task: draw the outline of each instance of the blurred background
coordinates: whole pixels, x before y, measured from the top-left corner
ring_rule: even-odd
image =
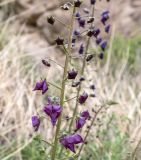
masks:
[[[58,83],[61,72],[59,67],[53,64],[51,68],[47,69],[41,64],[41,60],[45,58],[50,58],[63,64],[64,60],[64,55],[62,51],[54,45],[54,40],[58,34],[67,34],[65,27],[58,23],[53,27],[47,24],[47,16],[53,15],[65,23],[70,22],[70,16],[69,11],[64,11],[59,8],[67,1],[51,0],[0,0],[0,160],[40,160],[45,159],[42,148],[38,143],[33,140],[35,135],[31,126],[31,116],[37,112],[38,108],[44,104],[45,98],[43,101],[39,94],[33,93],[33,89],[36,82],[42,77],[46,77],[51,81]],[[91,72],[92,66],[88,66],[88,74],[91,73],[89,78],[96,86],[96,96],[106,99],[111,99],[119,104],[117,104],[108,109],[108,113],[100,119],[102,124],[92,131],[92,143],[88,143],[81,160],[130,160],[141,160],[141,73],[141,0],[112,0],[108,3],[103,0],[97,3],[95,16],[98,17],[101,12],[108,9],[112,15],[110,21],[112,25],[111,34],[108,38],[110,42],[105,58],[103,62],[96,63],[96,72]],[[45,123],[42,127],[46,131],[43,136],[49,138],[52,133],[52,129],[49,129],[50,122]],[[89,0],[83,3],[83,8],[89,8]],[[53,87],[50,93],[58,93]],[[96,46],[92,42],[92,49]],[[74,51],[76,55],[78,50]]]

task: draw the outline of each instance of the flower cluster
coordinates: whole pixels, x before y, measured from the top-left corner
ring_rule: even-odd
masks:
[[[62,146],[67,149],[68,149],[76,154],[75,145],[82,143],[82,145],[85,143],[86,137],[81,136],[78,132],[79,131],[80,133],[83,127],[91,118],[90,114],[88,110],[84,110],[80,113],[78,113],[78,107],[86,104],[87,99],[88,100],[89,96],[88,92],[86,92],[83,86],[83,81],[88,80],[84,73],[87,66],[87,63],[91,61],[95,58],[95,54],[91,53],[88,49],[89,49],[90,41],[95,43],[99,48],[100,50],[98,54],[96,54],[100,59],[104,59],[104,53],[108,45],[108,41],[102,38],[102,29],[98,27],[95,21],[96,18],[94,14],[95,4],[96,6],[96,0],[90,0],[90,4],[92,7],[92,11],[86,8],[80,10],[83,1],[79,0],[74,0],[73,4],[69,2],[60,7],[65,11],[67,11],[73,8],[72,20],[69,26],[69,36],[67,41],[64,37],[58,35],[54,41],[56,45],[64,50],[66,55],[65,65],[61,66],[63,70],[63,76],[61,79],[62,83],[61,87],[54,85],[53,86],[60,89],[60,97],[48,96],[48,100],[47,104],[43,107],[42,112],[45,116],[49,118],[53,127],[56,128],[55,136],[52,149],[52,155],[51,159],[55,160],[56,153],[58,142],[59,141]],[[75,103],[75,107],[73,111],[72,116],[70,119],[70,124],[66,128],[65,135],[61,130],[61,125],[64,108],[64,104],[67,102],[70,106],[71,104],[66,99],[66,94],[65,90],[67,82],[72,82],[72,87],[75,87],[76,91]],[[78,47],[76,44],[80,37],[84,36],[87,40],[85,44],[83,41],[81,41],[78,51],[80,59],[81,63],[80,68],[77,70],[73,64],[72,66],[72,48]],[[108,34],[110,31],[111,26],[109,23],[110,16],[110,12],[107,10],[100,14],[100,21],[102,24],[105,33]],[[43,95],[50,89],[49,84],[53,85],[45,79],[36,83],[33,91],[41,91]],[[41,123],[41,119],[42,119],[40,115],[33,115],[32,118],[32,125],[35,131],[37,132],[39,128]],[[47,17],[47,22],[51,25],[55,25],[57,19],[53,16],[49,16],[51,17]],[[50,61],[46,60],[42,60],[43,65],[47,67],[51,67]],[[96,86],[91,84],[90,89],[94,91]],[[79,28],[74,28],[74,21]],[[75,126],[73,125],[75,121]]]

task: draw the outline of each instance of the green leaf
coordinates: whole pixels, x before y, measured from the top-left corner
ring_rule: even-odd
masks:
[[[119,103],[112,100],[109,100],[107,103],[107,105],[111,105],[109,106],[114,105],[120,104]]]

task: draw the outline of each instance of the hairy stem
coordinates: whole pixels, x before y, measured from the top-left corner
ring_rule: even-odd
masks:
[[[73,113],[73,114],[69,127],[69,131],[70,133],[75,117],[77,112],[78,106],[79,105],[78,101],[77,101],[80,95],[80,92],[82,87],[81,82],[80,84],[77,91],[77,95],[76,98],[77,96],[75,106]],[[89,48],[90,42],[90,37],[88,37],[85,51],[83,60],[82,64],[82,68],[80,72],[80,76],[83,76],[84,74],[85,69],[86,65],[86,61],[87,53]],[[93,5],[92,12],[92,18],[94,15],[94,7]],[[93,22],[91,25],[92,28],[93,24]]]
[[[69,60],[71,52],[72,38],[73,27],[75,18],[74,17],[75,11],[75,7],[73,7],[72,20],[71,18],[70,30],[68,40],[68,52],[66,52],[66,58],[65,63],[63,76],[62,83],[60,101],[60,104],[63,108],[64,102],[65,91],[66,85],[66,81],[67,73],[69,65]],[[58,143],[58,137],[60,130],[61,126],[61,122],[62,116],[60,116],[58,120],[56,131],[55,135],[54,146],[52,149],[51,160],[55,160],[56,156],[56,154]]]

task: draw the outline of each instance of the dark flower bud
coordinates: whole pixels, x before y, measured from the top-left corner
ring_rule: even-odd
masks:
[[[107,46],[107,41],[103,41],[101,45],[100,45],[102,50],[105,51],[105,50]]]
[[[68,4],[64,4],[64,5],[60,7],[64,10],[69,10],[69,8]]]
[[[97,39],[97,37],[100,33],[101,32],[100,29],[95,29],[93,32],[94,37],[96,37]]]
[[[47,18],[47,22],[52,25],[55,23],[55,18],[52,16],[48,17]]]
[[[93,60],[91,59],[95,56],[92,54],[91,54],[87,56],[86,59],[87,62],[91,60]]]
[[[83,81],[85,81],[85,79],[86,78],[82,77],[80,79],[81,83]]]
[[[96,0],[90,0],[91,5],[94,5],[96,2]]]
[[[105,28],[105,32],[108,33],[110,32],[110,29],[111,25],[107,25]]]
[[[86,23],[85,19],[81,19],[77,22],[79,23],[79,27],[80,27],[84,28]]]
[[[88,9],[86,8],[83,9],[84,13],[89,14],[90,13]]]
[[[91,85],[90,88],[90,89],[95,90],[95,85]]]
[[[78,100],[80,104],[86,103],[85,102],[88,97],[88,95],[85,91],[81,96],[80,94],[79,100]]]
[[[51,66],[49,62],[43,59],[42,62],[45,66],[50,67]]]
[[[82,2],[79,0],[75,0],[74,3],[75,8],[76,7],[80,7],[80,6]]]
[[[38,116],[32,116],[32,126],[34,127],[34,131],[38,131],[40,124],[40,118],[39,120]]]
[[[63,45],[64,41],[64,39],[60,37],[58,37],[55,41],[57,45]]]
[[[79,50],[79,54],[83,54],[84,52],[84,48],[83,44],[81,44]]]
[[[94,22],[95,18],[93,17],[89,17],[89,20],[88,18],[87,23],[91,23]]]
[[[74,82],[72,83],[72,87],[76,87],[79,86],[80,82],[78,81],[79,82]]]
[[[78,72],[73,69],[70,71],[68,71],[68,79],[75,79],[78,73]]]
[[[96,41],[97,46],[98,45],[102,42],[102,38],[97,38]]]
[[[71,117],[67,116],[65,118],[68,122],[70,118]]]
[[[100,59],[102,60],[104,57],[104,53],[100,53],[99,56]]]
[[[93,30],[89,30],[87,33],[87,36],[92,37],[94,33],[94,31]]]

